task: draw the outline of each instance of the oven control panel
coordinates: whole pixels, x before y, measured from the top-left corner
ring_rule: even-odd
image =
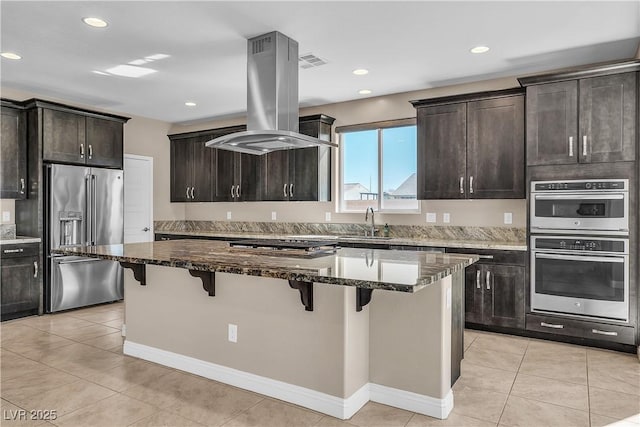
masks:
[[[614,190],[627,190],[627,180],[581,180],[577,181],[556,181],[534,182],[533,185],[532,191],[591,191]]]
[[[535,249],[554,249],[578,251],[605,252],[625,253],[625,240],[587,239],[563,238],[535,238]]]

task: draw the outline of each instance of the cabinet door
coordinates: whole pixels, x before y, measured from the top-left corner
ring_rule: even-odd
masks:
[[[211,139],[207,137],[197,137],[190,144],[192,153],[190,162],[188,166],[192,174],[192,178],[191,185],[193,188],[190,201],[201,202],[208,202],[213,201],[213,182],[215,174],[216,161],[215,157],[218,151],[205,146],[205,143]]]
[[[458,103],[449,105],[419,108],[417,114],[417,156],[418,168],[417,189],[418,199],[458,199],[465,198],[466,152],[466,103]]]
[[[513,96],[472,102],[468,102],[467,109],[468,114],[467,121],[467,193],[469,198],[503,199],[510,198],[525,198],[524,119],[524,96]]]
[[[123,123],[119,121],[109,120],[91,117],[86,117],[86,148],[87,164],[94,166],[118,168],[123,168]]]
[[[191,172],[190,165],[192,154],[192,148],[189,140],[184,139],[182,140],[171,141],[170,166],[170,202],[184,202],[190,200]]]
[[[239,186],[239,190],[237,194],[236,200],[247,201],[254,201],[261,200],[262,194],[261,190],[263,169],[264,162],[261,156],[243,153],[239,153],[236,162],[236,177],[240,178],[236,181]]]
[[[319,179],[325,182],[328,178],[321,177],[318,169],[322,166],[319,152],[322,148],[317,147],[301,148],[290,151],[290,168],[289,172],[290,180],[293,185],[292,191],[290,195],[291,200],[304,201],[319,201]]]
[[[1,306],[2,320],[4,320],[16,317],[16,313],[30,314],[34,314],[38,312],[40,295],[37,277],[39,270],[37,264],[38,257],[17,257],[2,259],[1,274]]]
[[[215,201],[236,201],[235,192],[236,180],[235,173],[236,153],[228,150],[216,149],[216,175],[214,187],[215,191],[214,198]]]
[[[636,157],[635,149],[636,141],[636,73],[621,74],[597,77],[580,80],[580,144],[579,157],[581,162],[601,162],[634,161]]]
[[[524,328],[525,324],[525,278],[524,267],[519,266],[501,265],[484,266],[482,273],[481,283],[484,288],[483,307],[484,307],[483,322],[486,325],[490,325],[517,328]]]
[[[466,268],[465,273],[465,321],[468,322],[481,324],[483,320],[482,283],[481,284],[482,274],[482,266],[478,265],[473,265]]]
[[[0,168],[0,198],[15,199],[22,199],[26,198],[26,173],[27,169],[26,148],[27,143],[26,139],[24,111],[6,107],[2,107],[1,112],[1,122],[0,141],[2,154],[0,158],[1,163]]]
[[[85,164],[88,153],[87,147],[85,141],[85,133],[86,129],[84,116],[68,112],[46,109],[42,109],[43,120],[42,124],[43,144],[43,160],[48,161],[81,164]]]
[[[571,164],[577,162],[578,154],[578,115],[577,111],[578,99],[578,85],[576,81],[563,82],[528,86],[526,94],[526,130],[527,152],[527,165],[536,165]]]
[[[269,201],[276,201],[289,200],[290,181],[289,176],[290,169],[289,162],[290,157],[293,157],[293,152],[297,150],[280,150],[263,155],[264,167],[264,192],[262,200]]]

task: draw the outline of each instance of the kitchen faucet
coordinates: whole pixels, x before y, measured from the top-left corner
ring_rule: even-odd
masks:
[[[375,227],[374,213],[374,209],[372,207],[368,207],[365,213],[365,222],[368,220],[369,212],[371,212],[371,225],[370,232],[369,236],[374,237],[376,232],[378,231]],[[367,233],[365,230],[365,235],[366,237]]]

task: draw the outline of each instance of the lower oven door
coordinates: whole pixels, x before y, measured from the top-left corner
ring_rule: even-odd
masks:
[[[576,255],[563,253],[543,252],[533,250],[532,254],[531,283],[531,311],[569,314],[624,321],[629,321],[629,278],[628,255],[605,256]]]

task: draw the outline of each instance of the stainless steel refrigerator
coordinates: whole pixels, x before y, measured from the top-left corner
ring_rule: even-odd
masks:
[[[45,277],[45,308],[47,312],[52,312],[123,299],[123,272],[118,262],[77,256],[63,256],[51,254],[52,249],[66,246],[123,244],[123,220],[123,170],[118,170],[62,165],[46,165],[45,246],[45,254],[47,258],[47,273]]]

